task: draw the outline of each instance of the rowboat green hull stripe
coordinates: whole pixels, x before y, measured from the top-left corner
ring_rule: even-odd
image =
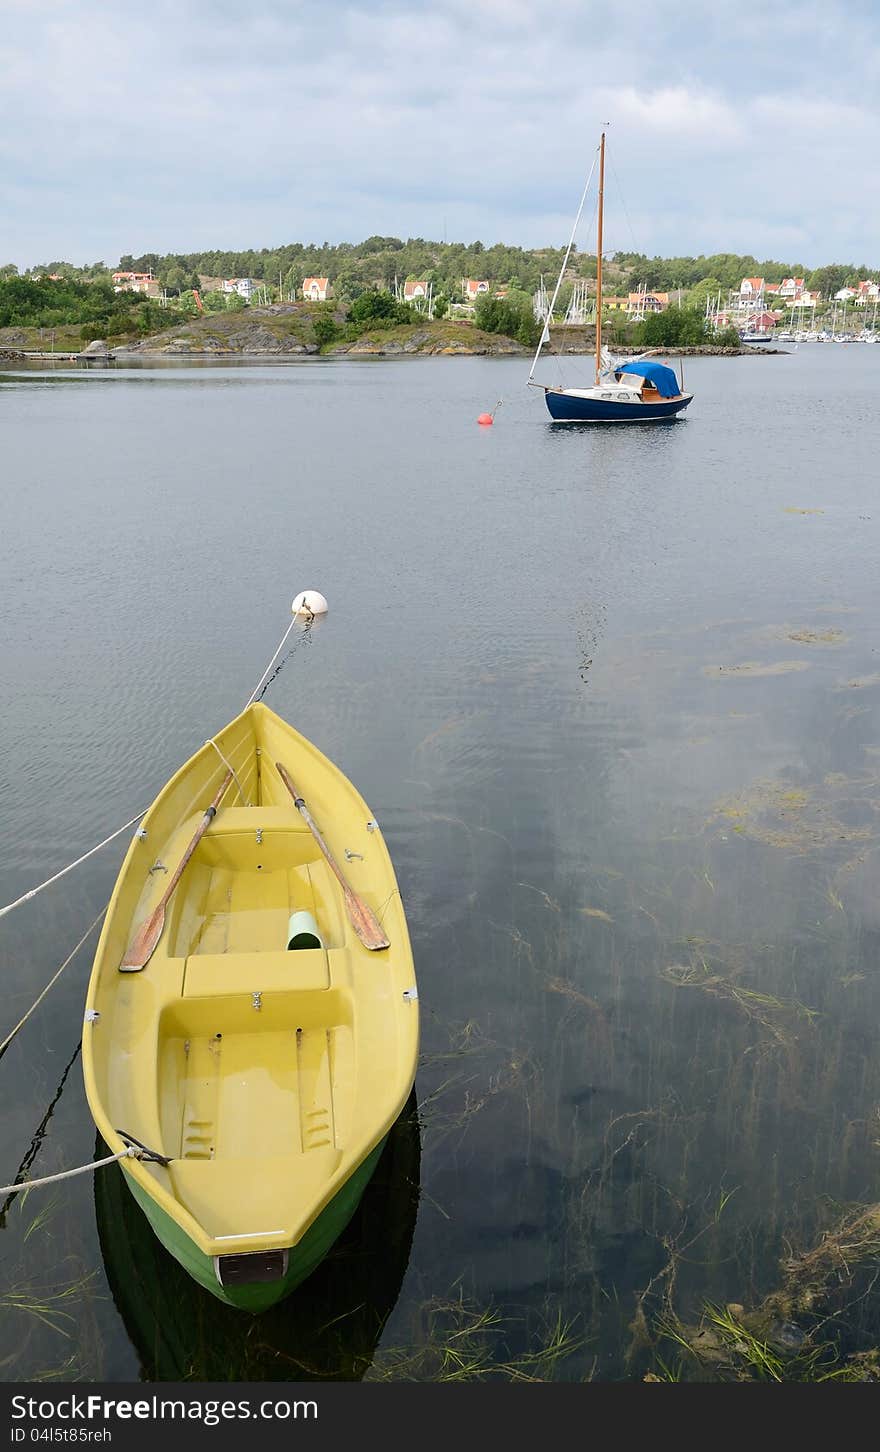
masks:
[[[380,1157],[385,1141],[384,1137],[345,1183],[313,1223],[297,1245],[290,1248],[287,1272],[278,1282],[244,1285],[225,1288],[218,1282],[212,1259],[201,1251],[176,1222],[126,1173],[126,1183],[162,1245],[178,1261],[194,1280],[226,1304],[252,1312],[260,1312],[284,1298],[312,1273],[326,1256],[353,1216]]]

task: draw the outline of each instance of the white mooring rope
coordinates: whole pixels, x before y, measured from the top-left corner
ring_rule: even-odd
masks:
[[[111,842],[129,828],[144,817],[146,809],[134,816],[107,837],[59,871],[18,898],[0,909],[0,918],[32,899],[45,888],[53,884]],[[291,631],[304,612],[295,614],[267,666],[262,673],[254,690],[245,704],[244,710],[253,703],[271,668],[281,651]],[[220,752],[214,741],[207,742]],[[239,785],[239,792],[244,802],[244,797]]]
[[[106,838],[74,861],[46,880],[30,890],[16,900],[0,909],[0,917],[4,916],[15,908],[35,897],[42,890],[55,882],[107,845],[128,828],[143,818],[145,810],[137,814]]]
[[[125,1150],[97,1161],[49,1176],[33,1180],[25,1180],[0,1188],[0,1196],[25,1191],[68,1179],[81,1174],[91,1172],[125,1158],[140,1159],[143,1152],[130,1145]]]
[[[297,622],[298,617],[295,613],[277,648],[260,677],[255,688],[248,699],[245,703],[244,710],[253,703],[265,679],[268,675],[271,668],[281,651],[292,629]]]

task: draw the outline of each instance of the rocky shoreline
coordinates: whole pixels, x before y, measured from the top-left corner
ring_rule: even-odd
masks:
[[[45,361],[103,363],[163,359],[261,359],[439,357],[530,357],[534,349],[504,335],[486,333],[468,322],[426,319],[424,325],[404,324],[388,330],[373,328],[357,338],[345,337],[344,313],[335,317],[339,339],[321,344],[315,336],[317,318],[328,315],[304,304],[275,305],[233,313],[206,314],[158,334],[134,341],[95,340],[87,345],[49,352],[27,348],[23,336],[0,337],[0,356],[10,361]],[[616,356],[624,357],[647,352],[663,357],[738,356],[788,352],[783,348],[703,345],[645,349],[622,345],[612,348]],[[548,354],[591,357],[595,348],[595,329],[588,327],[556,327],[551,327]]]

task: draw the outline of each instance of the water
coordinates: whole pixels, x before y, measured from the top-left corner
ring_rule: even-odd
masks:
[[[815,1321],[803,1296],[767,1301],[811,1277],[847,1357],[878,1344],[878,1302],[857,1280],[798,1258],[880,1195],[878,1184],[880,867],[880,653],[876,633],[878,349],[804,347],[789,356],[685,361],[695,400],[683,422],[629,429],[553,428],[520,360],[449,359],[8,371],[0,375],[2,662],[0,904],[19,896],[147,805],[175,768],[242,707],[286,626],[294,594],[318,588],[331,604],[273,679],[265,699],[349,774],[384,827],[408,913],[423,1008],[417,1130],[406,1121],[338,1255],[257,1327],[199,1292],[156,1245],[111,1170],[13,1200],[0,1230],[0,1363],[4,1379],[417,1377],[456,1375],[455,1346],[472,1368],[561,1379],[730,1378],[732,1361],[699,1361],[666,1336],[673,1317],[691,1340],[708,1304],[761,1308],[805,1331]],[[84,1163],[96,1152],[77,1053],[89,950],[82,951],[1,1060],[0,1182]],[[0,923],[4,1038],[108,899],[125,838]],[[502,397],[493,429],[474,423]],[[590,360],[576,360],[566,382],[585,378]]]

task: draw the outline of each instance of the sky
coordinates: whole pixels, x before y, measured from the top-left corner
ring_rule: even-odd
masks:
[[[235,0],[0,0],[0,261],[24,268],[52,261],[116,263],[121,255],[360,241],[373,234],[530,247],[566,245],[603,124],[608,124],[605,248],[665,256],[734,252],[814,267],[833,261],[880,267],[880,3],[876,0],[676,0],[652,4],[548,0]],[[589,204],[575,241],[585,251],[594,245]]]

